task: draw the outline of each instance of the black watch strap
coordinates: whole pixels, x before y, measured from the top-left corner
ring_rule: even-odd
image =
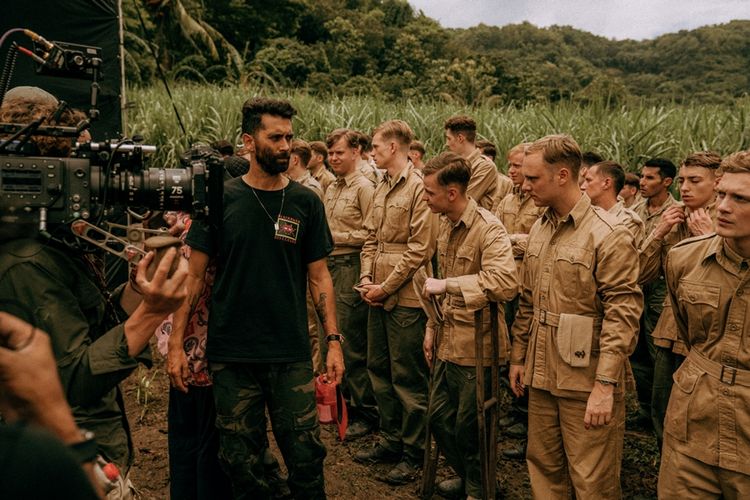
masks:
[[[326,342],[338,341],[341,344],[345,343],[344,342],[344,336],[340,334],[335,333],[331,333],[326,336]]]

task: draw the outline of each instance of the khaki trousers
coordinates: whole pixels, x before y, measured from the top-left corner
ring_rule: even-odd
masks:
[[[671,437],[665,433],[660,466],[658,486],[658,499],[681,499],[679,500],[722,498],[729,500],[750,498],[750,476],[718,467],[710,465],[681,453],[671,446]]]
[[[576,500],[595,499],[621,499],[620,472],[623,448],[625,412],[623,398],[615,399],[612,419],[609,425],[585,430],[584,423],[586,402],[572,399],[552,396],[548,391],[530,388],[529,405],[527,461],[533,497],[540,499],[572,499],[574,491]]]

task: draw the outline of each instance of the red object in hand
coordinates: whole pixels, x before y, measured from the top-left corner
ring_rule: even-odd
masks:
[[[337,425],[340,440],[343,442],[348,423],[347,407],[340,388],[338,384],[328,382],[325,375],[320,375],[315,380],[316,401],[319,417],[320,424],[333,424]]]
[[[120,474],[118,469],[115,464],[110,462],[103,466],[102,470],[109,481],[116,482]]]

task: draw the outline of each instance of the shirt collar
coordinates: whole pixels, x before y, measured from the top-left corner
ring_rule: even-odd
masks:
[[[408,163],[406,167],[399,172],[399,173],[395,178],[391,178],[386,171],[383,178],[385,182],[387,182],[390,188],[394,187],[399,183],[401,179],[405,179],[411,170],[414,168],[412,164]]]
[[[712,240],[702,260],[704,262],[713,257],[721,267],[730,272],[736,275],[741,275],[742,269],[743,257],[736,253],[727,243],[725,238],[716,235]]]
[[[543,220],[545,220],[555,227],[559,224],[572,219],[573,227],[575,228],[591,207],[590,198],[583,192],[582,196],[570,212],[565,217],[559,218],[551,207],[548,207],[543,214]]]
[[[343,177],[337,177],[337,184],[339,185],[343,184],[347,186],[347,187],[351,185],[354,180],[357,176],[362,175],[360,171],[356,168],[349,173]]]
[[[459,226],[463,222],[464,226],[468,229],[470,229],[473,223],[474,217],[477,211],[478,206],[476,202],[473,198],[469,197],[468,202],[458,221],[454,223],[452,223],[452,227],[455,228]]]

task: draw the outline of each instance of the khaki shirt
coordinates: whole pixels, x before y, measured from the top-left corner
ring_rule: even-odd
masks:
[[[625,207],[623,202],[619,201],[608,211],[617,218],[622,224],[626,226],[633,236],[636,248],[640,248],[645,236],[645,227],[643,222],[639,215],[634,211]]]
[[[518,292],[518,283],[510,241],[500,221],[487,210],[480,207],[470,198],[461,218],[454,224],[446,215],[440,217],[437,245],[441,275],[447,279],[447,294],[442,298],[443,322],[437,353],[439,359],[463,366],[476,366],[474,312],[483,308],[484,364],[491,364],[490,311],[488,305],[489,301],[504,302],[512,300]],[[507,359],[508,333],[505,323],[501,318],[499,322],[500,354],[502,360]],[[429,321],[428,326],[436,326]]]
[[[311,168],[309,171],[312,176],[321,186],[324,193],[326,192],[330,184],[336,180],[336,176],[330,171],[326,168],[324,164],[320,164],[314,172]]]
[[[674,375],[674,384],[665,419],[665,438],[672,438],[671,442],[676,450],[707,464],[750,475],[750,386],[750,344],[747,337],[750,327],[750,275],[748,261],[734,252],[722,237],[713,234],[690,239],[677,244],[669,254],[666,266],[666,279],[680,338],[684,341],[690,350],[688,357]]]
[[[465,159],[470,163],[472,171],[466,194],[475,199],[480,206],[489,210],[492,210],[495,194],[498,188],[498,181],[497,170],[494,163],[486,157],[482,155],[480,150],[477,148]]]
[[[652,232],[644,242],[639,250],[640,268],[639,283],[647,283],[662,276],[669,251],[680,241],[693,237],[686,222],[682,222],[675,225],[663,239],[656,238]],[[652,333],[655,345],[669,349],[681,355],[687,355],[688,350],[678,337],[677,330],[669,301],[665,299],[664,308]],[[712,219],[716,218],[715,203],[707,207]],[[686,213],[691,212],[687,208]]]
[[[355,168],[351,173],[344,177],[337,178],[325,193],[325,209],[328,222],[334,242],[334,249],[331,255],[340,255],[359,252],[367,236],[367,231],[364,227],[365,218],[370,210],[374,189],[371,183]]]
[[[495,214],[503,224],[510,235],[521,234],[528,234],[533,224],[537,221],[544,211],[544,209],[536,206],[531,198],[521,190],[520,186],[513,188],[512,192],[504,197],[495,209]],[[514,255],[519,259],[523,258],[527,243],[526,239],[512,242]]]
[[[512,327],[513,340],[511,364],[525,365],[525,383],[535,388],[550,391],[552,395],[586,400],[596,379],[617,382],[614,394],[621,394],[630,373],[628,357],[635,349],[640,316],[643,308],[641,291],[637,284],[638,272],[637,252],[630,232],[605,211],[592,205],[588,196],[584,195],[564,219],[558,219],[549,207],[531,230],[524,260],[521,282],[522,289],[518,313]]]
[[[312,190],[319,197],[321,201],[324,201],[324,191],[321,185],[318,181],[313,178],[309,171],[306,171],[300,178],[296,179],[296,182]]]
[[[660,206],[658,210],[652,214],[648,211],[648,198],[642,198],[639,202],[634,204],[631,209],[640,217],[644,224],[644,234],[647,236],[651,234],[655,226],[658,222],[663,212],[672,205],[677,203],[677,201],[670,192],[664,203]]]
[[[373,185],[377,185],[383,177],[384,175],[378,168],[367,161],[362,159],[357,161],[357,167],[362,174],[369,180],[370,180]]]
[[[366,218],[365,225],[367,236],[361,252],[361,269],[360,278],[369,277],[373,283],[381,285],[385,293],[390,295],[385,305],[387,310],[397,305],[409,307],[420,307],[419,300],[410,282],[415,272],[430,261],[434,252],[437,229],[437,217],[432,213],[423,198],[424,190],[421,171],[409,165],[393,178],[386,175],[376,188],[373,197],[372,208]]]
[[[493,203],[492,210],[494,213],[501,202],[507,195],[512,193],[514,189],[514,185],[512,180],[502,172],[498,171],[497,174],[497,189],[493,198]]]

